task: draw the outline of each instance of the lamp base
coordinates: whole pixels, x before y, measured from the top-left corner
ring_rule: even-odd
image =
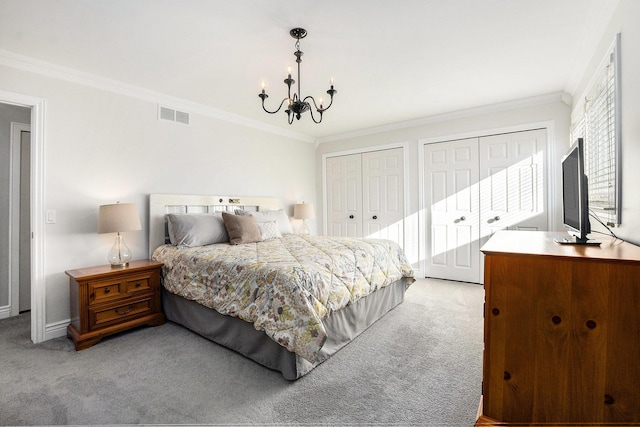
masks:
[[[120,233],[117,233],[116,239],[113,246],[110,251],[108,255],[108,260],[112,267],[124,267],[128,265],[132,257],[131,253],[129,249],[126,245]]]
[[[126,262],[122,263],[111,263],[111,267],[114,268],[120,268],[127,267],[129,264],[129,262]]]
[[[309,235],[310,233],[309,227],[307,225],[305,220],[303,218],[301,226],[299,230],[299,234],[302,235]]]

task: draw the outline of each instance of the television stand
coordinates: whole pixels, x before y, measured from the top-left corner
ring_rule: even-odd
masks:
[[[485,295],[483,373],[483,395],[476,426],[640,426],[640,344],[640,247],[615,239],[603,241],[601,246],[575,246],[554,244],[553,239],[559,233],[532,231],[497,231],[481,249],[485,256]]]

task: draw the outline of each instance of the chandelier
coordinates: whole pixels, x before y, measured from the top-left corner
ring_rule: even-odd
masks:
[[[326,92],[330,97],[330,101],[328,106],[324,108],[322,98],[319,98],[318,102],[311,96],[301,97],[301,90],[300,65],[302,61],[301,57],[303,53],[300,49],[300,39],[304,38],[307,34],[307,30],[300,28],[295,28],[290,30],[290,34],[296,41],[295,45],[296,49],[295,55],[297,64],[297,77],[298,81],[297,92],[292,94],[292,87],[296,82],[291,75],[291,67],[288,67],[288,76],[284,81],[288,89],[288,95],[281,102],[277,110],[273,111],[269,111],[265,106],[265,101],[268,96],[265,91],[265,81],[262,82],[262,92],[258,95],[262,101],[262,107],[265,112],[272,114],[278,113],[286,102],[287,107],[286,111],[289,125],[293,123],[293,117],[299,120],[303,112],[309,111],[312,119],[316,123],[322,122],[323,113],[331,107],[333,101],[333,97],[338,91],[334,89],[332,77],[330,81],[330,89]],[[314,109],[318,114],[314,115]],[[315,115],[319,115],[318,119]]]

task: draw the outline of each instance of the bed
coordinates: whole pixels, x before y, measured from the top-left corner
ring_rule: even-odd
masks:
[[[406,289],[414,280],[412,270],[398,245],[386,240],[335,238],[323,236],[303,236],[294,234],[288,217],[280,207],[277,199],[216,196],[187,196],[152,194],[149,199],[150,258],[163,263],[163,308],[168,319],[282,374],[288,380],[298,379],[323,362],[403,301]]]

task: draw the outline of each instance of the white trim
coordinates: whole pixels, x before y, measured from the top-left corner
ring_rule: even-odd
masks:
[[[425,225],[427,224],[427,216],[424,195],[425,187],[424,189],[425,171],[424,162],[425,150],[424,148],[426,144],[418,141],[418,219],[419,223],[418,228],[418,251],[419,259],[420,277],[426,277],[426,249],[428,242],[427,242]]]
[[[0,306],[0,319],[4,319],[12,316],[11,315],[10,309],[11,311],[11,306],[9,305],[5,306]]]
[[[22,70],[73,83],[130,97],[154,103],[172,105],[177,109],[200,114],[205,116],[273,134],[310,143],[314,143],[316,139],[308,135],[271,125],[212,107],[131,85],[77,70],[57,65],[0,49],[0,65]]]
[[[322,143],[364,136],[413,127],[465,118],[473,117],[487,114],[547,104],[553,102],[561,101],[566,103],[571,98],[570,95],[563,92],[557,92],[549,94],[498,103],[429,116],[416,119],[392,123],[385,125],[372,127],[330,136],[318,138],[317,143]]]
[[[8,282],[10,315],[15,316],[19,314],[19,284],[20,282],[19,269],[20,211],[20,169],[21,147],[21,131],[30,131],[31,127],[27,124],[11,122],[9,177],[9,199],[10,201],[9,220]]]
[[[64,320],[44,325],[45,327],[44,340],[48,340],[61,337],[66,336],[67,330],[67,326],[71,323],[71,319]]]
[[[508,133],[512,133],[545,128],[548,126],[553,125],[554,121],[552,120],[545,121],[535,122],[509,126],[476,130],[468,132],[450,135],[436,137],[422,138],[418,140],[418,144],[426,144],[444,142],[463,139],[473,138],[496,135]]]
[[[44,271],[44,197],[45,193],[44,186],[44,152],[45,140],[44,136],[45,122],[45,99],[3,91],[0,91],[0,102],[31,108],[31,225],[32,233],[31,256],[31,340],[35,343],[43,341],[45,336],[46,304],[46,291]]]

